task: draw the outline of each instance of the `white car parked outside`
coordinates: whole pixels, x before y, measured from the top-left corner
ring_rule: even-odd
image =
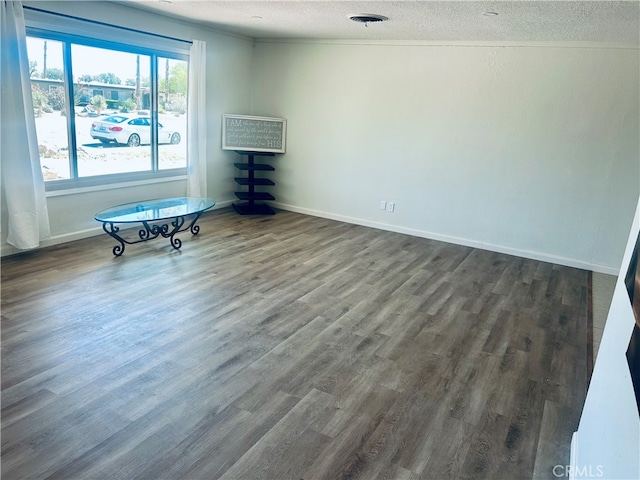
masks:
[[[93,122],[90,131],[91,137],[105,144],[112,142],[119,144],[126,144],[131,147],[139,146],[141,144],[149,144],[151,140],[150,130],[151,120],[148,116],[127,115],[123,114],[116,114]],[[158,143],[180,144],[181,139],[179,132],[166,129],[158,122]]]

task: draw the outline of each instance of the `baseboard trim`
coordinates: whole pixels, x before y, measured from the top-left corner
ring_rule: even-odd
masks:
[[[586,347],[587,365],[586,388],[585,395],[589,387],[593,372],[594,364],[594,355],[593,332],[593,272],[588,272],[587,289],[587,343]]]
[[[615,268],[586,262],[577,259],[533,251],[524,250],[453,236],[422,230],[410,228],[348,216],[291,205],[279,202],[269,202],[272,206],[284,210],[364,226],[439,241],[491,251],[570,267],[612,275],[618,275],[619,270]]]
[[[358,225],[440,241],[522,257],[615,276],[619,273],[620,269],[586,262],[576,259],[537,252],[524,250],[481,242],[464,238],[440,234],[433,232],[410,228],[322,211],[295,206],[280,202],[268,202],[274,207],[284,210]],[[104,233],[100,225],[93,228],[54,236],[42,242],[39,248],[43,248],[99,235]],[[0,249],[0,257],[17,254],[25,251],[4,243]],[[217,210],[231,206],[234,200],[218,201],[212,210]]]
[[[104,234],[102,227],[98,225],[96,227],[54,236],[46,240],[42,241],[40,245],[37,249],[49,247],[99,235]],[[4,242],[0,249],[0,257],[3,257],[25,252],[30,250],[22,250]],[[226,200],[228,201],[217,202],[215,206],[209,211],[225,208],[231,206],[233,200]],[[137,228],[137,224],[132,224],[131,228]],[[123,230],[127,228],[122,227]]]
[[[97,227],[69,233],[67,234],[53,236],[46,240],[40,241],[40,246],[34,249],[26,250],[19,249],[7,243],[3,244],[0,251],[0,256],[4,257],[17,254],[57,245],[96,236],[105,232],[98,225]]]

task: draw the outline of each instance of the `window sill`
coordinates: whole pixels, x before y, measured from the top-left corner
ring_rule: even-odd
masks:
[[[67,184],[63,187],[46,191],[46,198],[53,197],[109,190],[146,185],[187,180],[187,174],[176,174],[178,175],[166,176],[126,181],[126,180],[118,182],[105,184],[78,186]]]

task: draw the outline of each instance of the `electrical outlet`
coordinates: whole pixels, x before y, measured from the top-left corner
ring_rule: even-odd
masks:
[[[382,210],[386,210],[387,206],[387,202],[383,200],[381,200],[380,203],[380,209]]]
[[[395,208],[395,202],[390,202],[390,201],[386,203],[386,211],[390,213],[394,212]]]

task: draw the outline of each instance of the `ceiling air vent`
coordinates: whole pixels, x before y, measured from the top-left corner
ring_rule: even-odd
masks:
[[[355,22],[364,23],[365,26],[368,26],[369,23],[377,23],[382,22],[388,20],[388,17],[380,15],[374,14],[351,14],[348,18]]]

